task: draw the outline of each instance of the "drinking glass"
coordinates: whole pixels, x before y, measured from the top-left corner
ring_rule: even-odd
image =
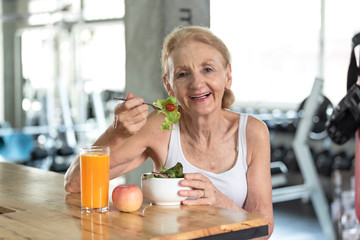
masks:
[[[81,207],[82,211],[89,212],[108,212],[109,179],[109,168],[110,148],[103,146],[86,146],[81,148],[80,149],[80,160],[81,182]]]

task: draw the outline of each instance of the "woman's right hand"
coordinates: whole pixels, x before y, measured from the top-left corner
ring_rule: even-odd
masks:
[[[127,137],[137,133],[145,124],[147,119],[148,113],[148,105],[142,103],[145,101],[141,98],[135,98],[132,93],[128,93],[126,97],[127,101],[122,102],[115,107],[114,114],[114,120],[113,127],[117,132],[119,134],[123,137]]]
[[[147,120],[148,112],[148,106],[142,103],[145,101],[141,98],[135,98],[132,93],[128,93],[126,97],[127,101],[122,102],[115,107],[114,114],[115,115],[114,120],[113,126],[111,126],[97,139],[93,145],[104,146],[109,146],[112,148],[122,144],[129,137],[137,133],[145,124]],[[80,192],[80,160],[78,155],[73,161],[70,166],[67,170],[65,174],[64,179],[65,190],[68,192]]]

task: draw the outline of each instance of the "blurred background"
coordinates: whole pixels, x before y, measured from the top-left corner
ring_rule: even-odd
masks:
[[[162,40],[174,27],[181,25],[200,25],[210,27],[227,45],[232,55],[233,87],[236,98],[232,111],[251,114],[263,120],[270,128],[272,155],[272,178],[275,215],[275,229],[272,239],[356,239],[360,236],[358,224],[353,216],[354,202],[354,139],[340,146],[331,142],[325,130],[325,123],[341,99],[345,96],[352,37],[360,31],[360,0],[252,0],[100,0],[0,0],[0,160],[64,173],[81,146],[91,144],[113,122],[113,109],[119,102],[112,99],[113,96],[125,96],[129,91],[149,102],[168,97],[162,83],[160,60]],[[140,184],[140,174],[153,168],[149,160],[138,169],[113,181]],[[306,121],[310,127],[301,126]]]

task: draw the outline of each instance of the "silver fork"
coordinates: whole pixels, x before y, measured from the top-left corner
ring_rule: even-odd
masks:
[[[146,104],[152,107],[156,110],[161,110],[163,109],[155,105],[150,103],[145,103],[145,102],[142,104]],[[118,97],[113,97],[113,99],[125,101],[129,100],[129,99]]]

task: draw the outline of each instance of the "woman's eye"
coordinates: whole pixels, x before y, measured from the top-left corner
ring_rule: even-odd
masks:
[[[212,68],[208,67],[203,70],[206,72],[212,72],[214,70]]]
[[[186,73],[185,72],[181,72],[177,74],[177,78],[181,78],[186,76]]]

